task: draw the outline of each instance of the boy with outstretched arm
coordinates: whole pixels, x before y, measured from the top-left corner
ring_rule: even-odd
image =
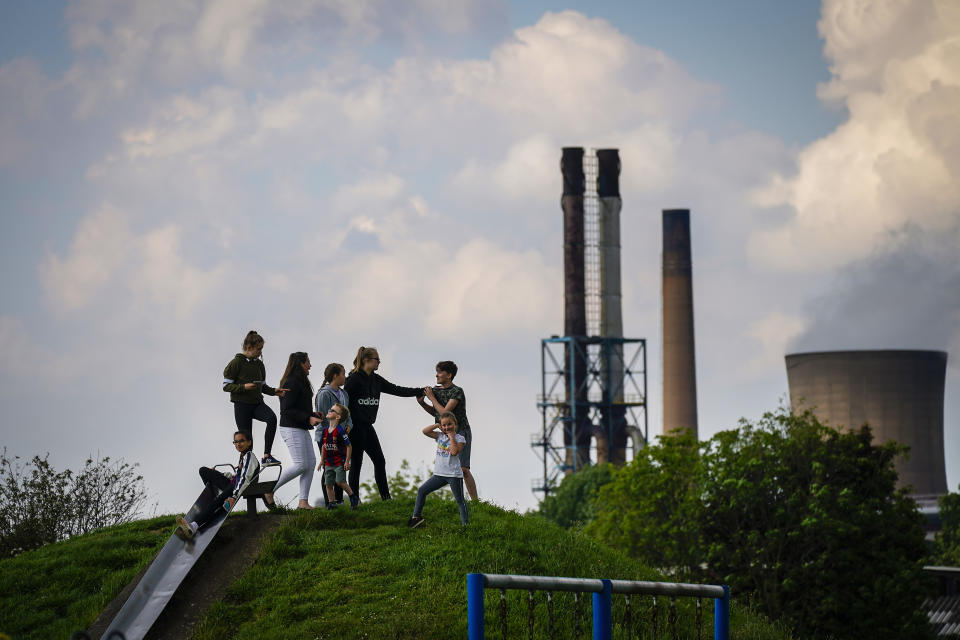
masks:
[[[244,491],[259,474],[260,464],[252,451],[252,441],[246,432],[237,430],[234,434],[233,443],[240,453],[236,473],[230,478],[212,468],[200,467],[199,474],[204,482],[211,484],[221,492],[209,505],[198,513],[193,522],[188,522],[184,516],[178,516],[175,534],[182,539],[191,540],[198,531],[217,518],[221,511],[231,511]]]
[[[352,447],[347,432],[341,424],[349,417],[350,413],[347,407],[339,403],[335,403],[326,414],[328,425],[323,431],[320,441],[321,449],[321,459],[317,470],[325,469],[323,474],[325,487],[327,495],[327,509],[334,509],[337,505],[335,498],[335,484],[341,488],[349,497],[351,508],[356,508],[359,503],[359,497],[352,491],[347,482],[346,472],[350,470]]]
[[[437,441],[434,474],[419,487],[413,515],[408,522],[409,527],[414,528],[423,523],[422,511],[427,495],[449,484],[458,505],[462,525],[466,526],[468,522],[468,513],[463,491],[463,476],[459,456],[465,445],[467,438],[457,432],[457,420],[453,413],[443,411],[439,416],[439,424],[435,423],[423,428],[423,434]]]

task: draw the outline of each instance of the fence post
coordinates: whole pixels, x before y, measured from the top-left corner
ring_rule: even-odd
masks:
[[[484,575],[479,573],[470,573],[467,577],[468,619],[468,638],[471,640],[484,640],[485,635],[484,608]]]
[[[715,598],[714,636],[714,640],[729,640],[729,619],[730,597],[730,591],[728,586],[724,585],[723,588],[724,594],[722,598]]]
[[[612,634],[612,584],[610,580],[605,579],[601,581],[603,584],[603,591],[598,593],[593,593],[593,640],[611,640]]]

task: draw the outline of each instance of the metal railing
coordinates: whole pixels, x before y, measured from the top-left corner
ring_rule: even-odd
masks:
[[[467,577],[468,617],[469,640],[485,640],[485,620],[484,591],[489,588],[501,590],[501,594],[510,589],[548,592],[548,602],[552,591],[560,591],[593,594],[593,640],[610,640],[612,636],[612,594],[639,594],[656,596],[714,598],[714,640],[729,640],[729,586],[637,581],[495,574],[469,573]]]

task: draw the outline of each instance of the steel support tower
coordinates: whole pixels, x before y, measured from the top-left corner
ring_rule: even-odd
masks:
[[[618,427],[625,427],[631,447],[627,460],[648,442],[646,340],[636,338],[585,336],[556,336],[541,340],[542,387],[538,402],[542,417],[542,429],[532,434],[531,445],[543,463],[543,475],[532,481],[532,490],[549,496],[565,475],[578,471],[591,452],[578,452],[576,438],[572,437],[574,426],[585,416],[592,426],[595,439],[600,444],[592,460],[605,459],[604,445],[608,448]],[[586,364],[586,376],[578,385],[569,374],[578,359]],[[623,371],[611,371],[611,363],[623,362]],[[627,425],[610,424],[621,414]],[[623,411],[612,411],[617,406]]]

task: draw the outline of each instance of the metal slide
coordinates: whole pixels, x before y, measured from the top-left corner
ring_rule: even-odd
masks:
[[[226,512],[188,542],[172,534],[101,638],[105,640],[114,632],[120,632],[126,640],[141,640],[147,633],[196,561],[216,535],[226,517]],[[208,484],[185,516],[189,522],[218,496],[219,492]]]
[[[107,640],[113,632],[120,632],[126,640],[141,640],[152,626],[183,580],[215,536],[228,515],[224,514],[212,522],[203,530],[197,532],[193,540],[185,541],[174,535],[170,537],[102,636],[101,640]],[[184,517],[190,521],[214,500],[220,492],[210,485],[206,485],[203,491]],[[260,495],[265,491],[270,491],[277,483],[273,481],[253,482],[244,492],[242,497],[247,497],[248,510],[256,508],[254,499],[248,496]],[[234,465],[224,464],[213,468],[230,467],[236,472]],[[280,466],[272,467],[280,471]]]

